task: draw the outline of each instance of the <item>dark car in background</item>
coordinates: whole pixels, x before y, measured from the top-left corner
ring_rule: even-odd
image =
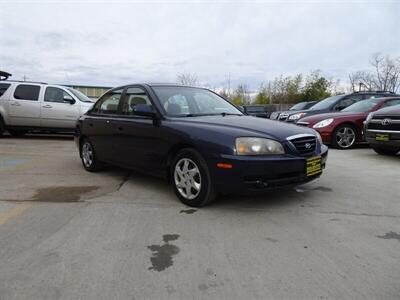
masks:
[[[266,107],[263,105],[242,105],[243,111],[246,114],[252,116],[264,118],[268,118],[269,116],[268,112],[266,111]]]
[[[389,97],[398,96],[393,93],[389,92],[382,92],[378,91],[374,92],[370,91],[368,92],[355,92],[350,94],[338,95],[332,96],[320,101],[307,110],[298,111],[291,114],[287,117],[286,122],[296,122],[300,119],[309,116],[323,113],[334,112],[340,111],[357,102],[363,100],[371,98]]]
[[[133,84],[112,89],[102,96],[96,103],[93,108],[78,120],[75,138],[84,168],[89,171],[98,171],[106,163],[133,169],[169,179],[178,198],[184,203],[191,206],[202,206],[211,202],[219,194],[262,192],[266,190],[304,183],[315,179],[321,175],[326,162],[328,149],[322,142],[318,133],[311,129],[245,115],[229,102],[208,89],[168,85]]]
[[[329,144],[336,148],[343,149],[349,149],[359,143],[365,142],[363,130],[364,123],[369,113],[385,107],[388,107],[400,104],[400,97],[387,97],[385,98],[372,98],[358,102],[346,108],[339,112],[320,114],[307,117],[301,119],[295,124],[309,127],[317,130],[320,134],[324,143],[325,144]]]
[[[309,101],[305,102],[300,102],[292,106],[289,110],[285,111],[278,111],[271,113],[270,118],[270,119],[275,120],[285,121],[289,115],[296,111],[305,110],[311,108],[315,103],[316,105],[317,101]]]
[[[367,141],[375,152],[382,155],[396,155],[400,150],[400,104],[395,106],[381,109],[375,112],[369,114],[365,122],[365,135]]]

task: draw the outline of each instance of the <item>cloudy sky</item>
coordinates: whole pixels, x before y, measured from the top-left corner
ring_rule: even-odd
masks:
[[[155,2],[101,1],[0,1],[0,69],[13,73],[13,78],[45,81],[54,83],[89,84],[113,86],[128,83],[148,81],[153,82],[175,82],[177,73],[195,73],[201,82],[212,87],[225,87],[230,76],[232,85],[243,83],[255,90],[261,83],[281,74],[288,75],[319,69],[328,77],[340,78],[345,82],[349,72],[367,68],[372,53],[380,52],[395,57],[400,56],[400,1],[159,1]]]

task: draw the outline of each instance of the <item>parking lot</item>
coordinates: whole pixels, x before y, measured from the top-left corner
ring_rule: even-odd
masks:
[[[309,184],[256,197],[225,196],[210,206],[199,209],[187,208],[177,200],[172,190],[164,181],[122,169],[110,167],[100,173],[87,173],[82,167],[73,140],[68,137],[27,136],[23,138],[3,137],[0,142],[0,299],[334,299],[398,299],[400,294],[400,158],[379,156],[366,147],[346,151],[330,150],[327,168],[321,178]]]

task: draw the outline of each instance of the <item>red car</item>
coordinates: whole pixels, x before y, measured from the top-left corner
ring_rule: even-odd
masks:
[[[307,126],[316,130],[320,133],[324,144],[329,144],[336,148],[343,149],[347,149],[352,147],[358,143],[365,141],[363,131],[363,123],[366,119],[369,113],[377,110],[381,108],[400,104],[400,97],[390,97],[386,98],[372,98],[358,102],[346,108],[339,112],[319,114],[300,119],[296,124],[298,125]]]

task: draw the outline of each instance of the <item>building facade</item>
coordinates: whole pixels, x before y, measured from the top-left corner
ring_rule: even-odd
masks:
[[[97,99],[107,91],[111,89],[113,87],[99,86],[79,85],[67,85],[67,86],[75,89],[78,90],[87,96],[92,99]]]

